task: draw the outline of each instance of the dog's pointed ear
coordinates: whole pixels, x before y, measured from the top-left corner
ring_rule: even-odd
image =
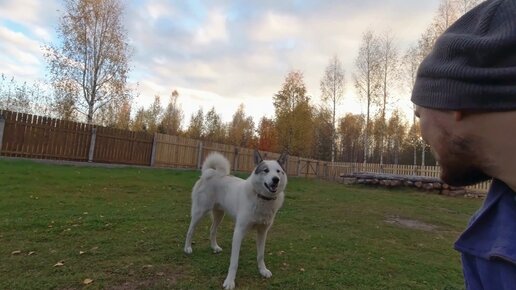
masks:
[[[263,159],[258,150],[254,150],[254,159],[255,165],[256,165],[260,164],[263,160]]]
[[[283,152],[280,157],[279,157],[277,161],[280,165],[283,169],[284,168],[288,158],[288,154],[287,152]]]

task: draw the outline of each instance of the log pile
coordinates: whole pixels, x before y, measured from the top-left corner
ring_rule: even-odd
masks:
[[[411,187],[426,191],[449,196],[464,196],[469,195],[465,187],[456,187],[448,185],[438,178],[417,176],[413,175],[405,175],[387,174],[367,172],[357,172],[350,174],[342,174],[340,175],[345,183],[349,183],[380,186],[391,187]]]

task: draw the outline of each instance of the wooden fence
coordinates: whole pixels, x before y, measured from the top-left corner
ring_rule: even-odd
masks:
[[[135,132],[111,128],[97,127],[95,132],[94,153],[91,161],[95,162],[110,163],[116,163],[140,165],[150,165],[153,143],[153,135],[143,132]]]
[[[0,155],[4,156],[49,159],[128,164],[161,167],[188,168],[193,169],[200,168],[204,159],[210,152],[218,151],[228,158],[234,171],[250,172],[254,167],[253,149],[190,139],[182,137],[155,133],[136,132],[91,125],[8,111],[0,110]],[[342,174],[347,174],[355,172],[371,172],[439,177],[439,166],[413,166],[409,165],[375,164],[329,162],[290,156],[286,165],[286,170],[289,176],[314,177],[335,180]],[[489,183],[485,182],[468,188],[480,191],[487,191]],[[261,152],[263,159],[277,159],[280,154],[271,152]]]
[[[6,111],[0,111],[0,113],[4,120],[3,136],[1,147],[1,155],[5,156],[34,158],[72,160],[79,161],[87,161],[89,149],[91,141],[91,131],[93,127],[90,125],[37,116]]]

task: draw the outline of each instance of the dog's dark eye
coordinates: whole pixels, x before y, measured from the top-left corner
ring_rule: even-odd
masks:
[[[269,169],[265,169],[264,171],[265,173],[269,173]]]
[[[280,173],[280,170],[277,170],[277,173]]]

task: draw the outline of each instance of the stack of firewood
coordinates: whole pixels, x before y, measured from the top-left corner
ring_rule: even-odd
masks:
[[[438,178],[409,175],[384,174],[380,173],[363,172],[358,172],[350,174],[342,174],[340,175],[345,183],[351,183],[369,185],[373,185],[391,187],[411,187],[416,188],[430,192],[433,192],[449,196],[464,196],[468,194],[467,190],[463,187],[456,187],[448,185]]]

